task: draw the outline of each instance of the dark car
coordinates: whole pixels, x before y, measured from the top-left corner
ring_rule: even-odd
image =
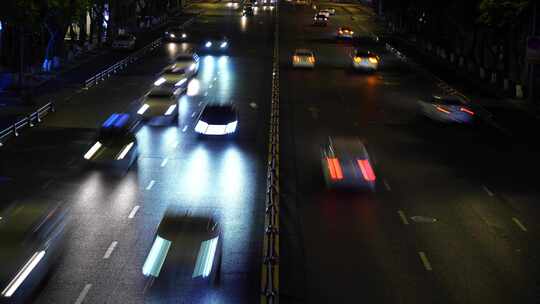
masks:
[[[183,27],[177,26],[175,27],[170,27],[166,29],[164,33],[163,38],[165,41],[176,42],[180,42],[187,41],[189,37],[187,32]]]
[[[61,256],[63,249],[65,230],[67,224],[68,210],[64,204],[38,197],[33,197],[18,201],[16,205],[11,206],[0,213],[0,261],[0,303],[30,303],[39,286],[46,278],[47,273],[52,269]]]
[[[326,15],[322,14],[316,14],[314,17],[314,19],[313,24],[316,25],[323,26],[327,26],[328,22],[328,18],[329,19]]]
[[[243,8],[242,15],[245,16],[253,16],[254,14],[254,10],[252,6],[246,6]]]
[[[218,135],[218,136],[234,134],[236,132],[238,121],[238,114],[236,109],[233,105],[227,104],[229,105],[206,105],[201,112],[197,120],[195,130],[198,134],[205,135]]]
[[[156,233],[154,241],[142,268],[143,275],[151,279],[151,286],[146,296],[150,298],[155,297],[161,300],[172,300],[185,288],[198,288],[203,292],[212,285],[218,283],[222,251],[220,227],[213,218],[204,216],[177,215],[171,212],[167,212],[161,222]]]
[[[168,117],[172,118],[176,116],[178,112],[177,109],[177,99],[180,93],[180,89],[169,88],[164,86],[155,87],[144,96],[142,100],[141,105],[137,113],[144,119],[150,119],[158,117]]]

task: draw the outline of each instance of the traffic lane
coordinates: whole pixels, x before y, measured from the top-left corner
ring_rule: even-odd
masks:
[[[309,88],[308,90],[303,90],[305,92],[309,92]],[[326,111],[321,111],[321,112],[325,113],[329,113]],[[342,114],[340,117],[343,116]],[[346,118],[345,121],[347,121]],[[302,91],[302,90],[298,90],[301,91]],[[288,81],[287,82],[288,84]]]

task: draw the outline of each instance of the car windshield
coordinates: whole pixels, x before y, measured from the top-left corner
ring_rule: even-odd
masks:
[[[235,120],[235,116],[236,116],[234,108],[231,106],[224,106],[219,105],[215,106],[208,106],[204,109],[200,119],[207,123],[212,124],[226,124]]]
[[[319,14],[315,17],[317,18],[321,18],[326,19],[326,16],[322,14]]]

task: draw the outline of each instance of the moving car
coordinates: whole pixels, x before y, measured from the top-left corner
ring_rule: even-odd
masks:
[[[160,74],[158,79],[154,82],[154,86],[161,86],[169,89],[175,91],[180,88],[182,92],[188,89],[187,87],[189,79],[194,73],[187,70],[190,68],[186,68],[181,65],[179,66],[174,64],[164,69],[164,71]]]
[[[109,166],[115,168],[128,168],[133,163],[137,156],[137,143],[135,135],[136,130],[139,125],[138,121],[126,113],[114,113],[103,123],[98,133],[96,140],[84,155],[84,159],[90,163],[88,164]]]
[[[119,35],[113,40],[112,47],[115,50],[134,50],[136,46],[136,38],[134,35],[130,34],[123,34]]]
[[[242,12],[243,17],[244,16],[253,16],[254,14],[254,10],[252,6],[245,6]]]
[[[198,73],[200,61],[200,57],[196,53],[192,52],[180,53],[182,54],[177,55],[172,64],[166,67],[178,71],[183,70],[183,71],[189,79]]]
[[[164,32],[163,39],[164,41],[175,42],[180,42],[187,41],[188,37],[188,34],[183,27],[179,26],[174,26],[176,27],[170,27]]]
[[[322,147],[321,152],[322,158],[321,158],[323,173],[327,187],[332,188],[365,189],[375,191],[376,178],[366,147],[358,138],[344,137],[329,138],[329,141]]]
[[[340,39],[346,38],[347,39],[352,39],[354,34],[353,28],[346,26],[342,27],[339,27],[337,31],[337,38]]]
[[[296,49],[294,53],[292,59],[292,65],[293,67],[297,67],[314,68],[315,64],[315,57],[314,53],[310,50],[306,49]]]
[[[200,49],[201,52],[212,53],[223,53],[227,52],[230,46],[229,40],[225,37],[211,37],[209,38],[204,40],[202,45]]]
[[[329,15],[335,15],[336,11],[335,8],[327,8],[326,11],[327,11],[331,14]]]
[[[238,8],[240,4],[238,4],[240,3],[236,1],[232,1],[227,3],[227,7],[234,8]]]
[[[317,13],[314,17],[313,25],[326,26],[327,26],[329,18],[324,14]]]
[[[0,215],[0,258],[2,262],[0,266],[0,303],[31,303],[33,297],[40,285],[45,280],[47,275],[62,255],[68,215],[68,210],[65,204],[36,197],[19,200],[16,205],[9,206]]]
[[[178,294],[182,292],[182,288],[188,289],[193,288],[199,289],[203,292],[213,285],[219,283],[219,276],[221,267],[222,245],[222,239],[219,225],[212,217],[202,216],[180,215],[167,211],[158,228],[152,245],[142,268],[142,274],[150,279],[151,285],[149,289],[148,297],[152,298],[154,296],[161,301],[177,300]]]
[[[427,100],[419,100],[418,102],[421,112],[427,117],[436,121],[448,123],[471,123],[474,119],[476,114],[471,108],[465,100],[458,96],[450,95],[452,96],[439,96],[435,95]]]
[[[235,133],[238,125],[238,114],[236,108],[231,104],[224,105],[206,105],[201,112],[197,120],[197,123],[195,127],[195,132],[201,135],[217,135],[215,136],[231,135]]]
[[[359,50],[361,49],[356,49],[351,52],[352,64],[353,68],[357,70],[366,70],[372,72],[378,70],[380,59],[377,55],[369,51]]]
[[[323,9],[321,10],[317,13],[325,16],[328,18],[329,18],[331,14],[329,10],[325,9]]]
[[[138,116],[139,114],[142,119],[149,119],[161,117],[168,118],[173,118],[178,115],[177,104],[177,100],[179,93],[180,89],[175,90],[171,90],[162,86],[155,87],[142,98],[141,106],[137,112]]]

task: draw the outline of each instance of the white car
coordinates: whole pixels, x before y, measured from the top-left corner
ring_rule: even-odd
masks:
[[[296,49],[292,57],[292,66],[294,67],[309,68],[314,68],[315,66],[315,62],[316,62],[314,53],[310,50],[306,49]]]
[[[206,105],[201,112],[197,120],[197,123],[195,127],[195,132],[203,136],[223,136],[235,134],[238,124],[238,114],[236,109],[232,104],[223,105],[219,105]]]
[[[357,49],[355,49],[351,54],[353,68],[357,70],[366,70],[372,72],[378,70],[379,66],[380,58],[375,54],[369,51],[365,51]]]
[[[476,113],[471,108],[465,100],[457,96],[438,96],[434,95],[428,100],[419,100],[418,103],[421,111],[423,115],[436,121],[448,123],[470,123],[474,120]]]
[[[337,31],[337,38],[340,39],[352,39],[354,34],[353,28],[346,26],[342,27],[339,27]]]
[[[167,69],[183,70],[183,71],[189,79],[198,73],[200,57],[196,53],[192,53],[188,52],[189,53],[183,53],[179,55],[175,58],[173,63],[168,66]]]
[[[323,9],[321,10],[317,13],[325,16],[328,18],[329,18],[331,14],[329,10],[325,9]]]
[[[366,147],[358,138],[339,137],[329,138],[329,141],[323,146],[321,152],[322,156],[321,160],[323,172],[327,187],[332,188],[365,189],[375,191],[376,181],[376,176],[372,167],[371,162]]]
[[[112,44],[112,48],[115,50],[134,50],[136,46],[136,38],[134,35],[130,34],[121,34],[123,35],[118,35],[114,40]]]

